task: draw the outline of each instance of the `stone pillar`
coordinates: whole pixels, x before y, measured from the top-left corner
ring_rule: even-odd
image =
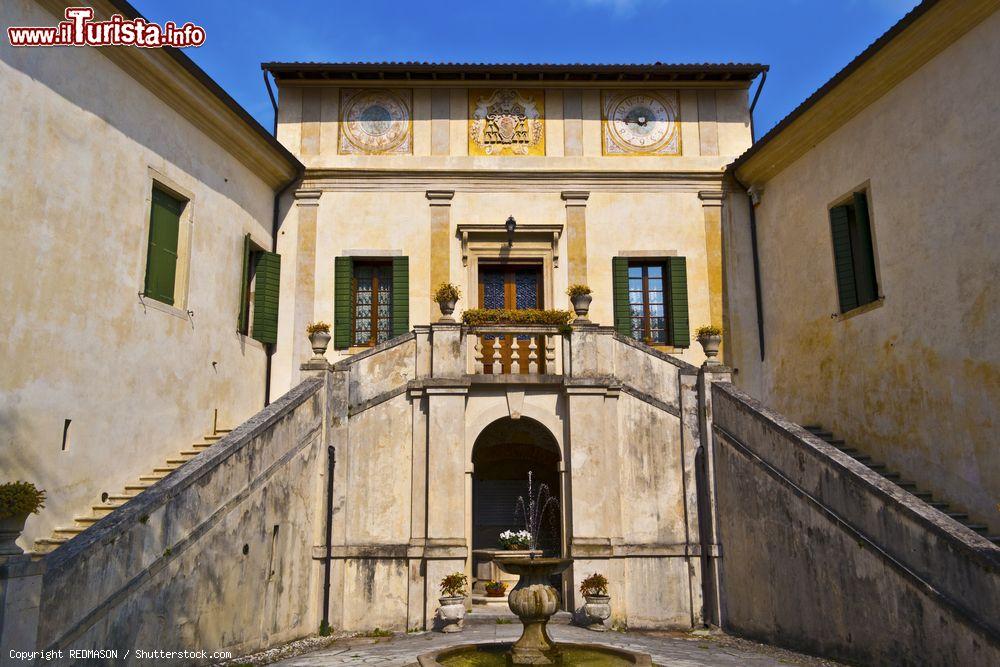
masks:
[[[724,620],[724,604],[720,594],[722,547],[719,537],[716,512],[714,438],[712,431],[712,402],[711,385],[716,382],[732,382],[732,369],[716,364],[705,364],[700,369],[698,379],[699,424],[701,443],[698,491],[698,500],[701,517],[700,529],[704,578],[705,622],[721,627]]]
[[[439,308],[433,300],[433,293],[441,283],[450,281],[450,254],[451,244],[450,221],[450,212],[451,202],[454,196],[454,191],[446,190],[429,190],[424,194],[429,201],[431,217],[430,240],[431,251],[430,260],[429,292],[431,296],[430,311],[430,321],[437,321],[441,317]]]
[[[590,192],[584,191],[564,191],[560,194],[566,205],[566,223],[568,266],[568,284],[588,284],[586,222],[586,207]]]
[[[698,196],[702,202],[704,215],[710,310],[710,323],[725,331],[727,323],[725,321],[724,299],[721,215],[722,211],[723,191],[699,191]],[[720,345],[719,360],[723,360],[725,353],[724,347]]]
[[[424,548],[426,587],[426,618],[430,624],[438,605],[438,584],[445,575],[458,571],[471,575],[467,568],[469,550],[466,538],[466,495],[465,406],[470,382],[465,373],[466,361],[461,324],[441,322],[431,326],[431,361],[432,377],[425,381],[424,391],[427,409],[427,493],[426,536]]]
[[[293,272],[282,272],[293,281],[293,309],[291,338],[292,342],[292,369],[309,359],[313,353],[305,331],[308,324],[314,320],[317,229],[318,208],[322,192],[318,190],[297,190],[294,195],[297,212],[296,244],[295,257],[291,258],[294,268]],[[291,386],[298,384],[299,378],[292,378]]]
[[[700,460],[699,456],[702,450],[698,388],[698,376],[693,369],[682,369],[678,377],[679,385],[679,401],[681,424],[681,457],[684,492],[685,516],[685,555],[690,573],[688,581],[691,604],[691,627],[699,627],[704,624],[703,566],[702,543],[700,528],[701,519],[697,491]]]
[[[24,555],[0,557],[0,655],[9,658],[12,650],[34,650],[38,648],[38,635],[43,575],[45,571],[45,560],[33,560],[31,556]]]

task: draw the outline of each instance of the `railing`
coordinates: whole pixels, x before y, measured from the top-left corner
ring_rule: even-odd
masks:
[[[498,324],[471,326],[467,328],[467,334],[474,338],[474,344],[468,346],[471,352],[470,374],[560,374],[560,351],[562,338],[560,326],[550,325],[506,325]]]

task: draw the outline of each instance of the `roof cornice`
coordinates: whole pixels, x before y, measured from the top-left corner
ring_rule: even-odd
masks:
[[[174,48],[140,48],[120,46],[98,47],[101,53],[198,128],[276,190],[284,186],[299,175],[304,167],[299,161],[185,54]],[[124,0],[94,0],[86,4],[93,7],[95,20],[105,20],[114,13],[133,18],[143,16]],[[37,0],[40,5],[63,21],[66,7],[80,4],[63,0]]]
[[[745,186],[762,185],[819,143],[997,10],[1000,6],[1000,0],[925,0],[902,19],[780,122],[733,163],[729,168]]]

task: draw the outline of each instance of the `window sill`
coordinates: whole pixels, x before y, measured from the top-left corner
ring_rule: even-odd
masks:
[[[884,303],[886,297],[882,296],[875,300],[866,304],[857,307],[847,312],[833,315],[833,319],[840,321],[849,319],[862,314],[881,307]]]
[[[178,307],[166,304],[151,297],[145,296],[140,293],[138,297],[139,303],[144,311],[150,309],[159,311],[183,320],[189,321],[191,318],[187,311]]]

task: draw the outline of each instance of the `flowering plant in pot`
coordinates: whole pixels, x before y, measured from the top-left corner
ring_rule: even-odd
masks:
[[[507,550],[515,551],[528,549],[531,541],[532,534],[526,530],[522,530],[516,531],[508,530],[501,533],[498,540],[501,547]]]
[[[17,481],[0,484],[0,555],[18,555],[23,553],[22,549],[15,544],[23,529],[28,516],[44,507],[45,491],[39,489],[29,482]]]
[[[485,585],[485,589],[487,597],[502,597],[505,595],[507,588],[507,584],[494,580],[490,580]]]
[[[587,285],[581,284],[571,284],[565,291],[570,298],[574,311],[578,318],[583,319],[587,318],[590,305],[592,301],[592,290]]]
[[[608,579],[599,573],[593,573],[581,582],[580,591],[586,601],[583,609],[585,617],[585,628],[597,631],[605,631],[604,621],[611,616],[610,597],[608,593]]]
[[[319,357],[323,356],[331,339],[330,328],[330,324],[321,321],[308,324],[306,331],[315,355]]]
[[[461,292],[459,287],[449,282],[439,284],[432,298],[438,304],[443,316],[450,319],[455,309],[457,302],[461,297]]]
[[[706,325],[699,327],[696,331],[696,337],[703,349],[707,358],[705,364],[717,364],[719,363],[715,358],[718,354],[721,342],[721,337],[722,331],[720,327],[713,325]]]
[[[440,583],[441,596],[439,600],[440,607],[438,611],[439,629],[443,632],[457,632],[462,630],[466,611],[464,602],[466,594],[467,578],[463,572],[455,572],[444,577]]]

